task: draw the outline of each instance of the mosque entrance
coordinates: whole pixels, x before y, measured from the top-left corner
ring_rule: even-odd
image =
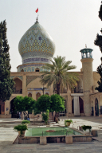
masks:
[[[81,113],[84,113],[84,101],[81,99],[83,98],[77,97],[77,99],[74,98],[76,98],[75,96],[72,100],[72,114],[76,115],[76,111],[77,112],[79,116]],[[77,105],[76,106],[76,104],[77,104]]]
[[[95,115],[98,116],[99,116],[99,108],[98,99],[96,97],[95,102]]]
[[[17,118],[18,116],[17,117],[17,112],[14,105],[14,100],[15,98],[11,100],[10,104],[10,108],[11,118]]]

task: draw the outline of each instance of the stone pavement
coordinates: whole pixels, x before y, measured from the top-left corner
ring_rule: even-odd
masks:
[[[59,143],[51,143],[46,145],[32,144],[12,144],[15,139],[17,136],[17,132],[14,131],[13,128],[19,122],[21,122],[21,120],[11,119],[1,119],[0,117],[0,153],[102,153],[102,142],[98,141],[86,142],[79,142],[71,144]],[[70,117],[72,118],[69,118],[73,120],[73,124],[70,126],[77,128],[82,125],[91,125],[93,129],[97,129],[98,131],[98,137],[101,141],[102,139],[102,118],[96,117]],[[60,117],[60,124],[63,125],[65,117]],[[31,125],[29,126],[33,126],[35,125]]]

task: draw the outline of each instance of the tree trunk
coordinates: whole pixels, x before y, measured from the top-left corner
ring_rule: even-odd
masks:
[[[23,111],[24,116],[24,120],[28,120],[26,119],[30,116],[29,115],[26,111]]]
[[[60,94],[60,83],[58,83],[57,86],[57,94],[61,95]]]

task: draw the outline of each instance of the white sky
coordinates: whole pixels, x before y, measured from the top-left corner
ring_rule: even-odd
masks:
[[[76,65],[77,67],[75,71],[80,71],[81,67],[81,55],[80,50],[84,48],[86,43],[88,48],[92,48],[93,50],[93,70],[96,71],[98,65],[101,63],[100,58],[102,56],[98,46],[94,46],[94,40],[96,39],[96,35],[98,32],[99,34],[102,27],[102,23],[100,19],[98,17],[98,12],[100,7],[101,1],[102,0],[0,0],[0,22],[6,19],[7,25],[7,37],[10,48],[9,53],[10,51],[11,65],[12,69],[11,70],[12,72],[17,71],[16,67],[21,64],[22,64],[22,60],[20,55],[18,51],[18,45],[19,41],[24,33],[35,23],[37,14],[35,12],[36,9],[39,8],[39,22],[46,30],[51,36],[53,39],[55,43],[56,48],[54,56],[60,55],[66,57],[66,60],[71,60],[73,65]]]

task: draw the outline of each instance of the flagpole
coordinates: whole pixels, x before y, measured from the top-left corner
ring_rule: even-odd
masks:
[[[39,17],[38,11],[38,7],[37,10],[35,12],[37,13],[36,22],[38,22],[38,15]]]

